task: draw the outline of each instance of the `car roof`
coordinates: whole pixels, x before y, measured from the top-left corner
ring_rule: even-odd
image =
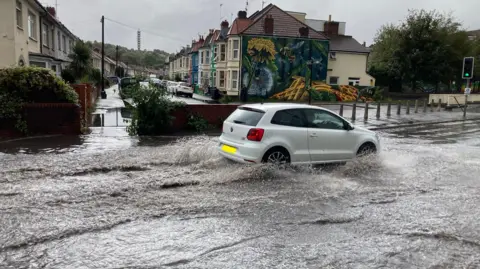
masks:
[[[303,108],[304,109],[308,108],[321,109],[325,109],[320,107],[306,104],[296,103],[257,103],[255,104],[249,104],[239,106],[241,107],[246,107],[254,109],[257,109],[265,111],[270,110],[295,109],[299,109]]]

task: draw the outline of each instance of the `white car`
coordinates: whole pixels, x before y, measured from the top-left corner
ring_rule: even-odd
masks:
[[[193,94],[193,89],[188,83],[182,82],[180,83],[175,88],[175,95],[185,95],[191,98],[192,98]]]
[[[168,81],[166,85],[167,89],[167,92],[174,94],[175,92],[176,85],[177,86],[178,86],[179,82]]]
[[[327,109],[303,104],[280,104],[253,104],[240,106],[224,121],[221,135],[219,139],[218,152],[227,159],[242,163],[280,163],[305,164],[342,163],[349,161],[359,156],[376,152],[380,150],[379,136],[375,132],[356,126],[337,114]]]

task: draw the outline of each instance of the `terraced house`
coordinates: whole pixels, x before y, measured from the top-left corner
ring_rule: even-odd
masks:
[[[62,69],[68,64],[69,60],[68,55],[75,42],[78,38],[72,33],[59,21],[53,8],[44,8],[41,3],[36,0],[2,0],[0,3],[0,28],[1,32],[0,43],[0,67],[32,65],[53,69],[59,76]]]
[[[311,81],[317,85],[326,83],[332,85],[370,86],[375,84],[375,79],[366,72],[367,61],[370,50],[365,46],[361,44],[352,37],[345,34],[346,23],[330,20],[322,20],[306,19],[307,14],[301,12],[285,11],[274,5],[270,4],[263,9],[254,13],[249,16],[245,11],[240,11],[230,27],[229,21],[223,21],[220,26],[220,30],[210,29],[203,46],[199,48],[199,82],[203,88],[210,86],[217,86],[225,95],[238,96],[243,88],[249,96],[258,96],[266,98],[282,96],[287,92],[298,92],[298,98],[305,98],[305,85]],[[320,99],[326,97],[316,96]],[[174,70],[179,70],[173,65]]]

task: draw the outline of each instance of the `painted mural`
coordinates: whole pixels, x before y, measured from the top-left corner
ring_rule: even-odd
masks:
[[[327,69],[329,44],[328,41],[321,41],[302,39],[266,37],[244,37],[242,45],[243,58],[242,61],[242,86],[248,88],[248,95],[257,97],[270,98],[281,95],[281,93],[292,89],[292,85],[297,90],[295,95],[304,96],[302,91],[307,90],[304,85],[309,85],[310,76],[315,84],[325,82],[327,74]],[[312,63],[310,69],[308,63]]]
[[[270,98],[288,101],[295,101],[308,100],[310,93],[313,101],[353,101],[357,99],[359,91],[356,87],[348,85],[331,86],[326,83],[329,45],[328,41],[287,38],[263,37],[244,37],[242,45],[242,86],[248,90],[248,96],[266,98]],[[366,100],[370,98],[360,96],[359,100]],[[312,81],[310,88],[310,77]]]

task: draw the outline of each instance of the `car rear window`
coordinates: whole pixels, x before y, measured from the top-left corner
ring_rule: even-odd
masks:
[[[236,110],[228,117],[226,121],[249,126],[256,126],[263,116],[264,116],[265,112],[257,109],[248,108],[244,107],[241,107]]]

